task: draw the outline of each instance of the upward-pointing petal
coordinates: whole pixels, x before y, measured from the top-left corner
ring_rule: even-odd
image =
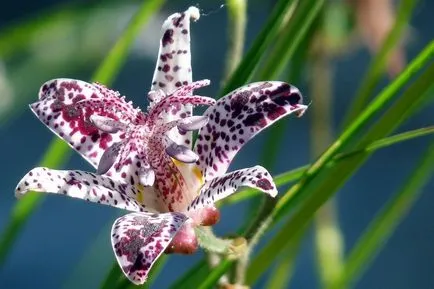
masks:
[[[191,7],[183,13],[176,13],[168,17],[162,27],[161,34],[160,47],[156,66],[152,82],[151,91],[156,91],[160,89],[167,95],[172,94],[177,88],[192,82],[191,58],[190,43],[190,19],[197,20],[200,16],[199,10],[195,7]]]
[[[191,54],[190,43],[190,19],[197,20],[200,16],[199,10],[195,7],[191,7],[183,13],[176,13],[170,16],[164,23],[162,28],[160,46],[157,63],[152,82],[151,91],[161,91],[164,93],[152,93],[151,102],[150,106],[152,107],[161,100],[163,95],[170,95],[177,89],[192,82]],[[189,116],[192,114],[192,106],[189,104],[184,105],[176,104],[168,111],[163,114],[163,118],[170,121]],[[182,135],[174,131],[170,132],[170,136],[177,144],[186,144],[191,146],[191,132]]]
[[[199,131],[198,139],[196,143],[195,151],[199,156],[198,164],[206,180],[223,175],[227,170],[232,160],[244,144],[262,130],[281,118],[292,113],[300,115],[306,110],[307,106],[302,105],[302,96],[297,88],[286,83],[275,81],[253,83],[242,87],[230,93],[218,101],[215,105],[208,108],[204,114],[209,120],[208,124]]]
[[[124,216],[116,220],[112,228],[112,245],[117,260],[123,272],[129,280],[136,284],[143,284],[146,280],[149,272],[154,263],[169,245],[174,236],[186,221],[189,218],[180,213],[149,214],[139,213],[133,213]]]

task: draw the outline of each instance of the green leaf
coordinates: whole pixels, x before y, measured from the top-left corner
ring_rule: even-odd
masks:
[[[431,60],[434,49],[434,41],[427,46],[427,47],[398,78],[381,93],[368,107],[343,133],[324,155],[308,169],[307,174],[279,201],[273,214],[273,222],[277,221],[286,213],[290,211],[300,204],[300,206],[289,221],[283,226],[279,232],[265,247],[252,262],[247,274],[248,284],[253,283],[271,263],[275,256],[289,244],[297,231],[303,229],[312,217],[315,211],[337,191],[340,187],[363,163],[371,153],[365,152],[343,162],[327,170],[326,165],[346,143],[356,137],[355,133],[363,127],[381,107],[388,103],[390,99],[423,65]],[[434,64],[431,64],[424,72],[384,114],[365,135],[356,148],[360,149],[369,141],[383,137],[405,120],[418,104],[424,98],[432,83],[432,76],[434,72]]]
[[[0,239],[0,266],[4,262],[15,240],[25,223],[43,199],[39,194],[29,194],[22,198],[13,208],[11,214],[11,219],[7,225]],[[70,148],[62,141],[58,139],[54,139],[49,146],[49,148],[45,153],[40,163],[41,166],[54,167],[59,166],[63,163],[63,159],[57,156],[63,156],[64,158],[68,158],[71,152]]]
[[[266,50],[275,39],[285,15],[290,8],[294,0],[279,0],[275,5],[266,23],[259,34],[256,38],[252,46],[225,85],[220,94],[222,96],[231,91],[247,83],[252,77],[254,72],[257,67],[260,60]]]
[[[431,177],[434,171],[434,143],[433,142],[415,167],[414,171],[399,192],[391,198],[370,224],[351,251],[345,265],[341,280],[334,286],[328,289],[335,289],[348,287],[350,283],[355,282],[369,264],[375,257],[378,252],[385,244],[402,219],[406,216],[409,211],[422,192],[422,188],[428,181]]]
[[[381,139],[373,142],[364,148],[344,153],[339,154],[326,166],[332,167],[349,158],[367,152],[373,152],[379,149],[386,148],[393,145],[416,138],[430,135],[434,133],[434,126],[429,126],[431,127],[422,128],[405,132]],[[301,178],[310,165],[306,165],[278,175],[274,177],[274,181],[277,187],[280,187],[288,184]],[[242,190],[236,194],[219,202],[219,206],[231,205],[248,199],[254,196],[262,194],[259,191],[251,188],[247,188]]]
[[[318,15],[325,2],[324,0],[307,0],[303,1],[299,1],[291,18],[282,30],[282,34],[278,37],[275,45],[267,56],[267,61],[261,69],[259,80],[268,80],[277,78],[284,69],[298,47],[306,36],[309,29]]]
[[[142,26],[148,21],[150,17],[162,4],[163,0],[150,0],[142,2],[144,3],[126,29],[124,33],[127,37],[122,36],[115,45],[94,75],[93,79],[109,85],[123,61],[134,39],[131,30],[138,34],[139,30],[136,28],[140,25]],[[31,193],[24,196],[15,206],[12,210],[10,220],[0,240],[0,266],[4,262],[17,236],[29,218],[36,209],[38,205],[42,200],[44,196],[43,194],[33,194]],[[61,140],[55,137],[51,142],[46,152],[39,165],[54,168],[62,166],[69,159],[70,151],[68,145]],[[104,69],[110,69],[107,74]],[[143,7],[147,7],[146,11]]]
[[[204,258],[186,272],[183,276],[177,279],[169,288],[170,289],[185,289],[196,288],[197,286],[210,272],[210,270],[206,260]]]
[[[289,283],[293,273],[294,273],[297,254],[300,250],[300,246],[302,242],[304,236],[305,230],[300,230],[292,243],[285,250],[281,255],[277,261],[271,273],[265,288],[280,289],[284,289],[289,288]]]
[[[110,289],[114,287],[113,285],[119,282],[121,277],[123,276],[123,274],[117,262],[114,262],[110,269],[109,273],[102,283],[100,287],[100,289]]]
[[[401,0],[397,12],[397,16],[393,27],[387,36],[379,51],[372,59],[355,97],[347,113],[343,123],[346,125],[356,117],[363,109],[369,101],[369,99],[383,74],[391,53],[397,46],[398,42],[402,39],[403,33],[408,24],[414,8],[416,6],[417,0]]]

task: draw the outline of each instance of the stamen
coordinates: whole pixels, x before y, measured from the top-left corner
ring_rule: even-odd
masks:
[[[208,123],[209,119],[207,116],[192,116],[179,120],[177,125],[179,130],[184,131],[191,131],[200,129]]]
[[[97,172],[97,174],[105,174],[113,165],[119,153],[122,146],[122,142],[115,142],[117,143],[113,143],[110,147],[106,149],[102,156],[98,165]]]
[[[92,123],[100,130],[109,133],[115,133],[119,131],[120,130],[125,130],[127,126],[127,125],[123,123],[110,118],[98,115],[91,115],[89,118]]]
[[[173,158],[181,162],[188,163],[193,163],[197,161],[199,157],[197,157],[199,156],[187,147],[183,145],[179,145],[172,141],[171,141],[168,147],[166,147],[166,153]]]

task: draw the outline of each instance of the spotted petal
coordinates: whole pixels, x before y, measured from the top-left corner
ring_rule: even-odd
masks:
[[[146,280],[149,272],[152,266],[157,259],[166,249],[175,235],[189,217],[179,213],[149,214],[139,213],[133,213],[124,216],[116,220],[112,228],[112,234],[111,236],[113,249],[117,260],[126,277],[135,284],[143,284]]]
[[[198,141],[196,143],[195,151],[200,157],[197,163],[201,169],[206,180],[223,175],[227,170],[232,160],[244,144],[262,130],[281,118],[294,112],[301,115],[308,106],[302,105],[302,96],[297,88],[286,83],[275,81],[253,83],[242,87],[230,93],[218,101],[216,105],[208,108],[204,114],[209,120],[208,124],[199,131]]]
[[[199,195],[189,206],[187,210],[190,211],[194,211],[206,207],[212,207],[214,203],[235,193],[238,188],[246,186],[258,189],[273,197],[277,196],[277,189],[271,176],[267,170],[259,165],[254,167],[238,170],[213,179],[213,180],[206,183],[202,188]]]
[[[97,175],[89,172],[79,171],[52,170],[47,168],[39,167],[33,169],[23,177],[16,187],[15,194],[18,198],[30,191],[60,194],[89,201],[132,211],[147,211],[154,212],[159,210],[157,202],[154,198],[155,194],[151,188],[136,187],[117,182],[106,176]]]
[[[161,38],[160,47],[158,55],[158,59],[152,82],[151,92],[160,90],[166,95],[170,95],[177,89],[192,82],[191,56],[190,45],[190,19],[195,20],[199,19],[200,15],[199,10],[195,7],[191,7],[183,13],[176,13],[172,15],[164,22],[161,33]],[[177,106],[170,111],[164,113],[164,118],[169,121],[192,115],[192,106],[189,104],[181,107]],[[191,141],[191,133],[181,135],[175,131],[170,133],[170,137],[179,144],[183,144],[187,140]],[[151,99],[151,107],[161,100],[159,97]],[[191,145],[191,143],[186,144]]]
[[[124,98],[119,96],[117,92],[112,91],[100,84],[90,84],[79,80],[69,79],[55,79],[49,81],[42,85],[39,92],[39,101],[29,105],[31,109],[42,122],[57,135],[62,138],[74,149],[96,168],[104,151],[114,143],[120,141],[124,136],[124,132],[120,130],[110,133],[101,129],[101,124],[95,126],[95,120],[92,121],[90,117],[96,115],[104,117],[108,122],[111,118],[116,125],[122,126],[122,123],[136,123],[142,120],[143,114],[138,110],[134,109],[130,103],[125,102]]]

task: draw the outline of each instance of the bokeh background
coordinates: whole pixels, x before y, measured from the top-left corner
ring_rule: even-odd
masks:
[[[46,127],[34,117],[27,105],[36,100],[39,87],[44,81],[54,78],[67,77],[88,80],[139,5],[140,1],[79,1],[27,0],[3,2],[0,16],[0,233],[6,228],[12,207],[17,203],[13,193],[16,184],[25,173],[37,164],[53,136]],[[44,200],[19,236],[0,271],[0,288],[9,289],[36,288],[97,288],[107,273],[114,260],[109,238],[111,222],[122,212],[112,208],[56,196],[49,196]],[[143,109],[147,105],[145,96],[150,85],[158,48],[160,27],[166,16],[198,4],[204,14],[198,22],[192,25],[193,74],[195,79],[209,78],[213,85],[202,90],[201,94],[215,96],[220,87],[227,44],[227,12],[220,1],[171,1],[150,21],[137,40],[113,87]],[[357,284],[355,288],[434,288],[434,181],[424,187],[423,195]],[[343,188],[337,196],[339,217],[346,248],[351,248],[373,216],[393,193],[401,186],[428,142],[427,138],[420,138],[379,151]],[[338,126],[370,61],[370,52],[360,39],[333,59],[333,89],[332,100],[334,132],[338,131]],[[274,175],[310,162],[309,110],[304,117],[287,119],[288,125],[275,166],[270,169]],[[425,0],[418,3],[406,34],[406,57],[411,60],[434,35],[434,1]],[[310,231],[304,239],[297,258],[297,265],[290,288],[318,288],[312,237]],[[191,256],[173,256],[155,283],[155,288],[166,288],[202,256],[202,252]],[[249,202],[223,208],[221,223],[215,228],[219,235],[234,233],[249,215]],[[272,7],[273,1],[251,1],[248,6],[248,19],[246,41],[247,48],[261,28]],[[249,143],[238,155],[231,169],[255,165],[260,162],[259,153],[266,138],[263,133]],[[427,107],[399,130],[406,130],[426,126],[433,122],[432,107]],[[306,81],[310,76],[307,68],[297,84],[313,107],[317,100],[310,96]],[[92,169],[75,153],[64,167],[87,170]],[[255,288],[263,288],[266,278],[262,278]],[[384,75],[383,84],[388,83],[388,76]]]

